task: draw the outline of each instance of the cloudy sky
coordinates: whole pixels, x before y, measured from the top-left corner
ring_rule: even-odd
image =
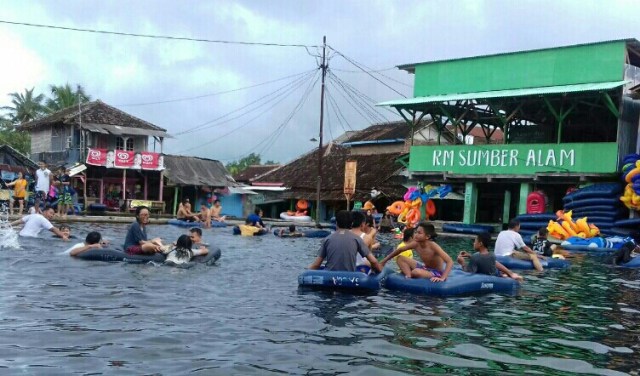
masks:
[[[308,140],[319,135],[320,84],[318,69],[323,34],[327,37],[330,74],[328,78],[324,140],[336,138],[346,130],[362,129],[375,122],[399,119],[392,112],[371,106],[377,102],[411,96],[412,76],[393,67],[400,64],[626,38],[639,38],[640,1],[555,0],[545,1],[452,0],[282,1],[140,1],[46,1],[3,0],[0,15],[0,44],[3,53],[0,62],[0,105],[10,104],[7,94],[33,87],[48,94],[49,84],[80,84],[94,97],[168,130],[175,138],[165,141],[164,152],[199,156],[230,162],[255,151],[265,160],[286,162],[318,145]],[[132,37],[7,24],[2,21],[195,39],[301,45],[305,47],[268,46]]]

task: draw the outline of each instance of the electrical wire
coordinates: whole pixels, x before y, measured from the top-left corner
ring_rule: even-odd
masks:
[[[228,41],[230,40],[218,40],[199,38],[180,37],[174,36],[145,34],[121,32],[105,30],[77,28],[53,25],[30,23],[4,20],[0,20],[0,24],[5,24],[32,27],[52,29],[79,32],[83,32],[133,37],[182,41],[224,44],[247,45],[259,46],[280,47],[297,47],[301,48],[316,47],[320,47],[317,45],[293,44],[266,42]]]
[[[371,103],[372,107],[373,108],[377,110],[377,109],[381,108],[391,113],[395,116],[398,116],[397,112],[396,112],[392,110],[387,107],[379,107],[375,105],[380,101],[377,101],[368,96],[360,91],[352,85],[347,82],[346,81],[341,79],[336,75],[331,72],[330,72],[333,78],[337,80],[354,92],[359,96],[360,96],[366,99]]]
[[[314,69],[292,75],[290,75],[276,79],[244,87],[213,93],[189,97],[178,98],[159,101],[151,102],[145,102],[129,104],[118,104],[114,106],[118,107],[141,106],[150,105],[171,103],[190,100],[205,98],[236,92],[245,90],[257,87],[284,80],[290,78],[308,74],[316,70],[316,67]]]
[[[245,127],[251,123],[255,120],[264,116],[262,112],[245,122],[241,125],[224,134],[220,135],[216,135],[214,139],[209,140],[199,145],[181,150],[175,154],[179,154],[187,151],[191,151],[197,149],[213,144],[218,141],[227,136]],[[293,92],[307,81],[302,81],[302,83],[297,85],[295,89],[285,92],[286,95],[282,96],[280,93],[281,98],[277,102],[273,103],[271,107],[267,108],[265,111],[271,110],[285,99]],[[317,71],[316,74],[311,76],[311,80],[317,75]]]
[[[255,111],[269,103],[271,101],[275,100],[280,96],[287,93],[286,89],[296,88],[304,83],[308,79],[316,74],[317,70],[313,71],[304,76],[299,77],[273,91],[250,102],[212,120],[207,121],[183,131],[174,134],[174,136],[178,136],[196,132],[221,125]],[[272,95],[273,97],[259,105],[251,108],[248,112],[244,112],[238,116],[222,121],[219,121],[233,114],[243,110],[252,105]]]
[[[375,113],[373,113],[367,108],[357,101],[352,94],[345,89],[338,81],[333,80],[330,75],[329,82],[335,84],[334,86],[338,89],[343,89],[337,91],[366,121],[370,123],[381,123],[380,119],[376,117]]]

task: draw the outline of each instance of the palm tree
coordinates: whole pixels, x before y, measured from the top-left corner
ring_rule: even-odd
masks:
[[[41,117],[44,113],[45,109],[42,103],[45,98],[43,94],[35,95],[33,94],[35,87],[30,90],[26,88],[24,93],[19,93],[15,92],[10,94],[12,106],[6,106],[1,109],[9,111],[9,115],[13,123],[24,123]]]
[[[77,85],[75,92],[68,83],[60,86],[52,85],[50,87],[52,98],[47,99],[46,104],[46,110],[50,113],[56,112],[65,108],[73,106],[82,103],[90,101],[91,99],[80,85]]]

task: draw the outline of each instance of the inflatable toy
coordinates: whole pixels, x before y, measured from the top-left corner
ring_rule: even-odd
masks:
[[[397,216],[403,211],[405,203],[402,201],[396,201],[386,208],[386,210],[390,212],[392,215]]]
[[[301,199],[296,202],[295,209],[295,211],[290,211],[284,212],[282,213],[286,213],[286,215],[291,217],[296,216],[306,217],[308,212],[309,206],[309,204],[307,200]]]
[[[91,261],[116,262],[124,262],[138,264],[146,263],[150,262],[163,263],[165,258],[163,254],[159,253],[146,255],[131,255],[124,252],[122,250],[116,249],[99,248],[97,249],[90,249],[74,257],[74,258]]]
[[[206,255],[198,256],[194,257],[193,259],[186,263],[179,264],[175,264],[172,262],[165,262],[165,265],[171,266],[179,268],[190,268],[195,266],[199,264],[209,265],[213,265],[221,256],[221,252],[220,248],[216,248],[210,249]]]
[[[531,193],[527,196],[526,210],[527,214],[540,214],[545,212],[546,204],[546,198],[544,194],[540,191],[536,191]]]
[[[493,226],[476,224],[451,223],[447,223],[442,226],[443,232],[456,233],[475,234],[486,233],[484,232],[492,233],[494,230]]]
[[[445,297],[468,294],[501,293],[512,294],[516,294],[519,287],[519,283],[513,279],[483,274],[468,273],[458,269],[453,269],[450,273],[447,279],[443,282],[432,282],[428,279],[405,278],[401,273],[394,273],[388,276],[384,281],[384,285],[387,289],[415,294]]]
[[[297,222],[311,222],[314,220],[309,216],[304,216],[288,215],[287,212],[283,212],[280,214],[280,218],[285,220]]]
[[[381,273],[373,275],[369,275],[361,272],[335,271],[317,270],[307,270],[298,276],[298,283],[300,287],[337,290],[348,290],[366,292],[372,292],[380,289],[382,280],[386,278],[388,274],[393,273],[392,269],[385,267]]]
[[[167,223],[171,225],[183,227],[191,227],[189,228],[197,227],[201,227],[202,223],[200,222],[186,221],[174,218],[170,219],[169,219]]]
[[[516,270],[533,270],[534,268],[532,261],[528,260],[524,260],[518,259],[514,257],[508,256],[497,256],[496,260],[509,269]],[[543,260],[539,260],[544,270],[545,269],[565,269],[570,267],[570,262],[562,259],[548,257]]]

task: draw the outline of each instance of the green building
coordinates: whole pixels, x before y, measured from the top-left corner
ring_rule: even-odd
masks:
[[[526,198],[534,190],[543,190],[548,198],[548,211],[562,209],[562,199],[568,188],[595,182],[619,181],[618,165],[624,155],[637,152],[640,105],[632,96],[640,81],[640,43],[634,39],[629,39],[519,52],[402,65],[398,67],[414,75],[414,98],[389,101],[378,105],[394,107],[410,126],[426,119],[432,121],[440,134],[455,134],[459,143],[454,145],[412,145],[407,163],[410,176],[414,181],[428,184],[447,183],[465,195],[464,208],[460,209],[460,219],[465,223],[505,223],[517,214],[526,212]],[[493,137],[496,133],[502,133],[500,140]]]

